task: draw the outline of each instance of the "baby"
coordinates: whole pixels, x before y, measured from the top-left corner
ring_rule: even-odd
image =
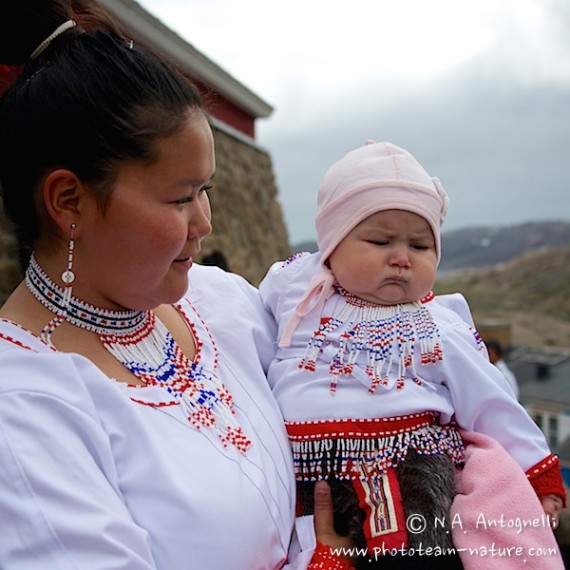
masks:
[[[265,305],[279,324],[279,348],[269,371],[269,381],[284,415],[292,446],[301,499],[314,480],[327,479],[333,484],[333,493],[342,496],[338,504],[340,529],[368,548],[409,546],[414,536],[406,532],[406,517],[415,512],[448,513],[454,494],[454,475],[464,462],[464,443],[459,429],[488,435],[502,445],[526,473],[546,512],[556,518],[566,499],[557,458],[551,454],[542,433],[514,397],[501,372],[489,362],[485,347],[474,327],[467,303],[460,294],[435,297],[432,291],[440,258],[440,231],[449,201],[438,179],[430,177],[410,153],[390,143],[370,142],[346,155],[329,169],[319,190],[316,223],[319,253],[298,255],[273,265],[260,286]],[[486,486],[493,488],[490,471]]]

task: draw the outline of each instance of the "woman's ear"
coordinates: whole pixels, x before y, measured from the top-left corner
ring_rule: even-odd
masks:
[[[44,180],[43,187],[43,198],[46,210],[56,225],[67,234],[72,223],[78,225],[81,209],[81,203],[85,198],[85,190],[81,181],[72,171],[65,169],[58,169],[49,173]]]

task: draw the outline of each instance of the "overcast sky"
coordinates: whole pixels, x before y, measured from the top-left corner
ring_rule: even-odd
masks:
[[[315,237],[314,220],[316,193],[325,170],[336,160],[368,139],[388,140],[411,151],[431,175],[439,177],[452,200],[444,231],[472,226],[509,225],[530,221],[570,220],[570,0],[160,0],[138,0],[147,9],[195,47],[275,108],[270,118],[257,121],[257,142],[270,152],[292,245]]]

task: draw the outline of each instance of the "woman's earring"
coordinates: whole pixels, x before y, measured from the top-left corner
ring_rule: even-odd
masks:
[[[46,342],[50,346],[54,348],[53,344],[51,340],[51,336],[57,327],[61,325],[67,313],[70,302],[72,291],[72,284],[75,279],[73,271],[73,262],[75,242],[75,236],[76,224],[72,222],[71,227],[68,250],[67,268],[62,274],[61,278],[65,285],[65,292],[64,290],[61,312],[54,317],[42,330],[39,337]]]
[[[63,300],[63,314],[64,316],[67,312],[72,291],[72,284],[75,280],[75,276],[73,272],[73,264],[75,241],[75,236],[76,224],[72,222],[70,229],[71,229],[68,248],[68,255],[67,268],[62,274],[61,278],[65,285],[65,290]]]
[[[71,285],[75,279],[75,276],[72,269],[73,267],[73,261],[75,241],[75,236],[76,224],[72,222],[68,250],[68,257],[67,268],[62,275],[62,279],[67,289],[71,289]]]

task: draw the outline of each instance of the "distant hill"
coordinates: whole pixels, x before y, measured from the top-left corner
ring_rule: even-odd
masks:
[[[442,234],[442,257],[440,265],[440,271],[444,272],[457,269],[483,267],[505,262],[517,257],[527,252],[545,248],[557,248],[570,244],[570,222],[541,222],[499,227],[494,226],[470,228],[454,231]]]
[[[466,269],[449,273],[438,278],[434,291],[439,294],[454,292],[460,292],[467,298],[476,323],[491,319],[505,320],[511,324],[513,337],[512,345],[533,347],[553,347],[570,349],[570,243],[564,247],[554,248],[543,247],[539,250],[528,252],[508,262],[490,267],[475,269]]]
[[[317,245],[316,241],[305,241],[293,246],[293,251],[294,253],[303,252],[310,252],[312,253],[317,251]]]

